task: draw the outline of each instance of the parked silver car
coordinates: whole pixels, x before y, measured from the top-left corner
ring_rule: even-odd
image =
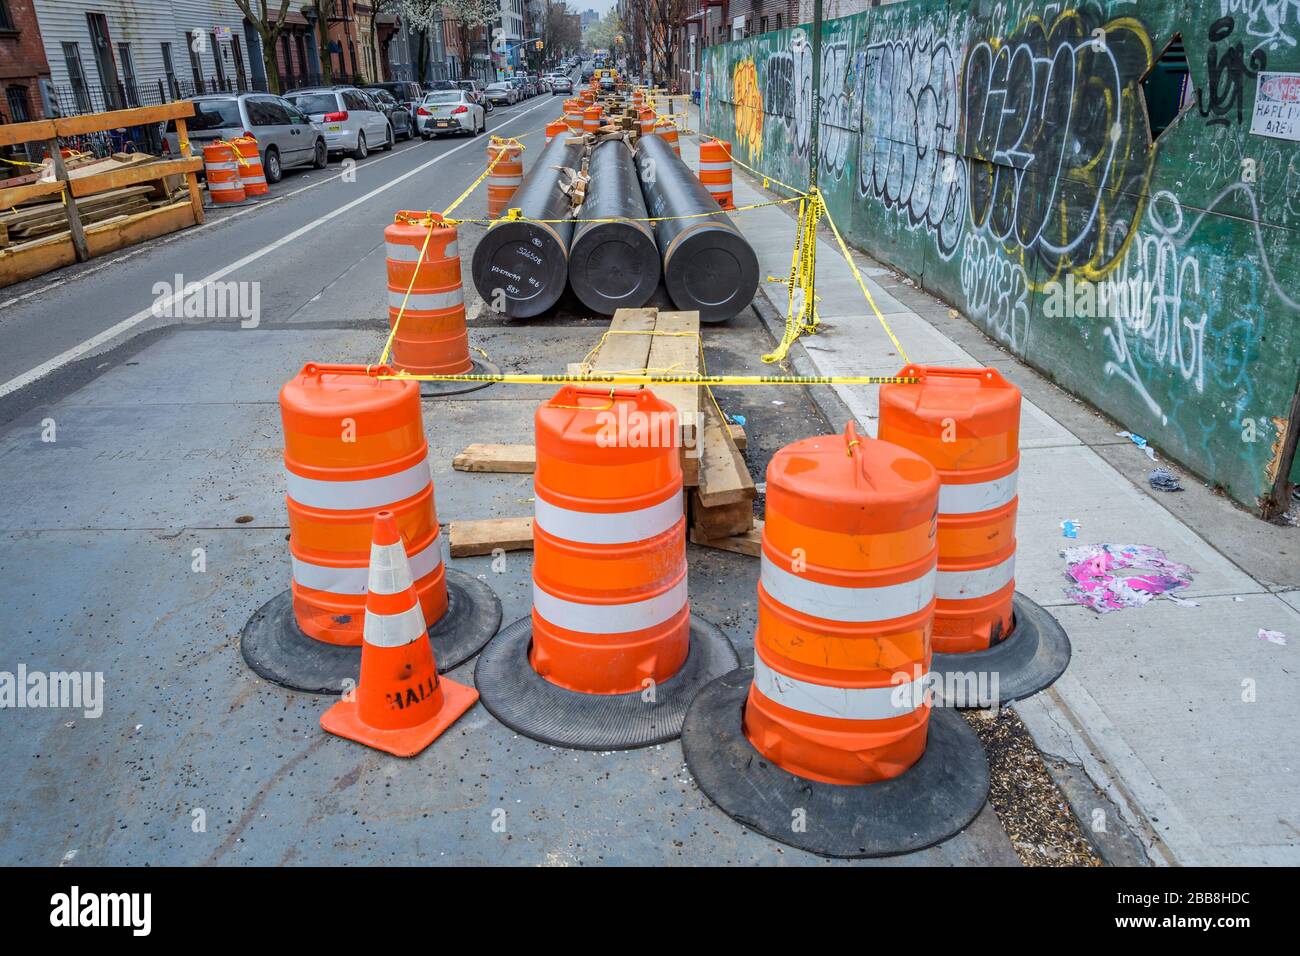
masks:
[[[356,87],[338,86],[296,90],[286,95],[287,99],[323,127],[329,152],[349,152],[354,159],[366,158],[372,146],[385,150],[393,148],[395,137],[388,116]]]
[[[458,89],[428,93],[417,110],[417,123],[420,134],[425,140],[438,135],[466,132],[476,136],[487,130],[485,109],[473,101],[468,91]]]
[[[522,98],[516,85],[508,82],[497,82],[489,85],[486,90],[486,98],[494,104],[506,106],[514,105]]]
[[[308,164],[324,169],[329,158],[326,132],[295,106],[281,97],[265,93],[203,95],[192,98],[196,114],[186,123],[193,154],[201,156],[203,145],[221,140],[229,141],[249,133],[257,140],[267,183],[279,182],[285,169]],[[164,139],[170,154],[179,155],[179,142],[173,121],[168,123]]]
[[[482,82],[475,80],[460,80],[456,82],[458,87],[470,93],[473,101],[483,106],[488,113],[492,112],[494,107],[492,101],[487,97]]]

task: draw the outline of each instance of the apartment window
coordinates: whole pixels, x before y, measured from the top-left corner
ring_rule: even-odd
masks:
[[[175,72],[172,54],[172,44],[164,41],[161,46],[162,61],[170,95],[174,98],[180,98],[179,85]]]
[[[0,30],[15,30],[15,24],[8,7],[8,0],[0,0]]]
[[[91,112],[91,106],[86,78],[81,58],[79,44],[74,42],[63,42],[62,47],[66,66],[72,90],[79,112]]]
[[[779,31],[783,29],[783,21],[782,14],[778,13],[775,18],[775,30]]]
[[[294,84],[294,74],[292,42],[289,34],[283,34],[281,38],[281,50],[283,62],[284,75],[290,87]]]
[[[118,53],[123,73],[124,89],[128,107],[139,107],[140,101],[136,73],[131,52],[131,47],[129,43],[122,42],[118,44]]]
[[[30,120],[31,116],[28,107],[28,88],[20,85],[12,85],[6,88],[6,98],[9,110],[11,122],[18,123]]]
[[[195,94],[200,94],[205,92],[203,77],[202,65],[195,45],[202,43],[202,34],[197,32],[187,43],[187,47],[195,90]]]
[[[764,33],[768,32],[768,17],[764,16],[759,19],[759,32]]]
[[[224,51],[221,43],[215,31],[212,33],[212,52],[218,89],[222,90],[226,90],[226,76],[223,59],[223,55]]]
[[[243,53],[238,36],[232,38],[231,47],[235,65],[238,88],[241,91],[249,89]]]

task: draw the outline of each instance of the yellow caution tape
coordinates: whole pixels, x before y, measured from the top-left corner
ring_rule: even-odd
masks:
[[[500,150],[481,175],[472,182],[442,213],[444,219],[453,224],[464,220],[448,220],[450,213],[462,203],[492,172],[496,165],[506,157],[512,148],[522,151],[527,148],[515,138],[508,139],[492,136],[489,147],[500,147]]]
[[[489,225],[503,221],[519,221],[539,224],[637,222],[653,223],[663,221],[718,217],[730,213],[739,212],[800,201],[801,197],[786,198],[755,203],[726,210],[720,208],[716,211],[675,216],[646,217],[640,218],[626,217],[577,218],[538,219],[524,216],[518,208],[510,208],[499,219],[467,218],[446,219],[448,224],[480,224]]]
[[[387,364],[395,338],[415,283],[420,273],[418,264],[423,261],[433,233],[433,216],[430,212],[426,213],[427,231],[417,259],[417,268],[412,269],[411,279],[404,296],[396,318],[384,345],[378,364],[382,366]],[[399,213],[398,218],[402,218]]]
[[[723,375],[605,372],[594,371],[588,375],[507,373],[470,373],[447,375],[397,373],[376,375],[377,379],[440,382],[475,382],[532,385],[567,384],[611,385],[654,385],[751,386],[868,385],[897,384],[918,384],[920,379],[914,376],[783,376]]]

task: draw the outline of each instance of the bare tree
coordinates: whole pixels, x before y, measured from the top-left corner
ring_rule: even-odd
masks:
[[[427,30],[444,20],[443,7],[447,16],[453,23],[457,34],[461,65],[461,75],[467,77],[472,76],[472,41],[480,30],[497,22],[501,13],[499,0],[422,0],[402,0],[404,13],[408,22],[422,30]]]
[[[236,0],[237,6],[259,34],[261,41],[261,54],[269,90],[274,93],[281,93],[279,72],[275,54],[275,46],[284,28],[290,0],[280,0],[278,14],[272,19],[268,9],[268,0]]]
[[[376,74],[375,78],[377,82],[385,79],[383,65],[385,58],[378,44],[378,19],[380,15],[396,11],[401,6],[401,0],[369,0],[371,9],[367,42],[370,50],[375,58]]]
[[[311,7],[316,11],[317,21],[318,47],[322,73],[321,78],[323,85],[331,85],[334,79],[332,58],[329,48],[330,43],[329,34],[329,20],[333,16],[335,0],[313,0]]]

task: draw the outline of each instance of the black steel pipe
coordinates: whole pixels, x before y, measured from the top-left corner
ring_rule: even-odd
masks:
[[[681,310],[699,310],[701,322],[721,322],[736,315],[751,303],[759,285],[759,264],[754,250],[704,187],[661,136],[654,134],[640,138],[635,158],[646,207],[651,217],[711,214],[694,218],[660,220],[654,227],[661,255],[663,279],[674,305]]]
[[[472,262],[474,285],[489,308],[513,318],[534,317],[554,305],[566,287],[568,272],[568,249],[573,229],[572,222],[530,222],[499,220],[491,226],[476,247]],[[577,170],[581,163],[582,145],[580,139],[566,134],[556,135],[540,154],[507,206],[519,209],[525,218],[537,220],[563,220],[571,217],[570,199],[560,188],[563,178],[562,168]]]
[[[653,229],[644,220],[648,215],[630,150],[623,140],[609,140],[595,145],[589,160],[586,197],[577,217],[582,220],[617,219],[610,222],[580,222],[575,226],[569,253],[569,282],[580,301],[594,312],[611,315],[617,308],[639,308],[651,300],[658,286],[661,273],[660,257]]]

